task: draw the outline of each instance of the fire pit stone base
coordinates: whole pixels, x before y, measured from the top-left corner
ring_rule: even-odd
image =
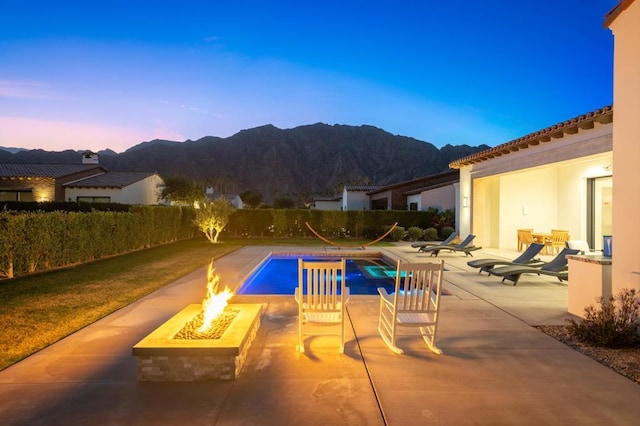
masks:
[[[230,308],[240,310],[220,339],[173,339],[183,326],[200,312],[201,305],[189,305],[133,347],[133,355],[137,357],[138,381],[195,381],[218,380],[233,380],[239,375],[260,325],[261,304],[232,304]]]

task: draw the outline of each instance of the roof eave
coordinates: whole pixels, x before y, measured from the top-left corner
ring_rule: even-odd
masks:
[[[619,16],[621,12],[628,8],[635,0],[621,0],[618,5],[617,5],[610,11],[605,15],[605,19],[603,23],[603,27],[606,28],[610,27],[614,20]]]
[[[548,143],[555,139],[563,138],[565,134],[575,134],[581,129],[590,129],[594,127],[594,123],[607,124],[613,121],[613,106],[607,106],[586,114],[573,118],[511,141],[451,162],[448,166],[453,169],[459,169],[464,166],[488,160],[497,157],[544,143]]]

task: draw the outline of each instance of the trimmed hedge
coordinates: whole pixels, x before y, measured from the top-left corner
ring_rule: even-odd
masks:
[[[193,208],[187,207],[144,206],[128,206],[126,211],[107,210],[73,211],[0,211],[0,276],[12,277],[38,271],[81,263],[181,239],[190,238],[200,234],[193,223],[194,215]],[[301,209],[242,209],[234,212],[221,236],[230,235],[236,237],[312,237],[313,233],[305,226],[306,221],[323,237],[331,239],[345,238],[374,239],[386,232],[393,223],[398,222],[398,233],[404,239],[405,229],[434,227],[439,230],[451,224],[452,211],[440,212],[434,209],[426,211],[328,211]],[[76,203],[58,203],[62,206],[75,208]],[[36,206],[46,203],[32,203]]]
[[[346,211],[295,209],[243,209],[235,211],[222,234],[237,237],[312,237],[312,233],[305,224],[306,221],[319,233],[323,236],[331,239],[348,237],[374,239],[383,234],[393,223],[398,222],[398,226],[408,229],[412,227],[424,228],[431,227],[441,228],[451,223],[450,218],[454,216],[451,211],[441,212],[434,209],[427,211],[391,211],[383,210],[361,211]]]
[[[140,249],[180,239],[190,238],[196,235],[196,230],[192,223],[194,213],[190,208],[151,206],[137,206],[129,208],[129,212],[102,211],[80,212],[70,212],[56,211],[48,212],[38,211],[24,212],[0,211],[0,274],[10,278],[28,273],[86,262],[117,254]]]

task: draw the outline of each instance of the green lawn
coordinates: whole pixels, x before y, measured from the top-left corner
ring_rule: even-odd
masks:
[[[293,239],[235,239],[227,238],[214,246],[204,238],[196,238],[110,258],[74,267],[4,281],[0,282],[0,370],[9,366],[105,316],[190,273],[208,264],[210,260],[219,258],[245,245],[274,245],[303,246],[326,245],[315,238]],[[363,243],[367,242],[348,240],[348,244]]]
[[[89,324],[206,265],[211,259],[220,257],[240,247],[234,243],[210,244],[204,237],[170,244],[106,259],[75,267],[8,280],[0,283],[0,370],[53,343]]]

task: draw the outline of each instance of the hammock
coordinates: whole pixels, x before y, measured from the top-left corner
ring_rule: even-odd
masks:
[[[324,237],[314,230],[311,225],[307,222],[304,223],[308,228],[316,237],[325,242],[331,245],[341,248],[360,248],[364,249],[367,246],[372,245],[380,241],[390,234],[394,230],[398,224],[396,221],[389,230],[386,231],[383,235],[376,239],[372,241],[365,243],[357,245],[340,244],[330,240]]]

